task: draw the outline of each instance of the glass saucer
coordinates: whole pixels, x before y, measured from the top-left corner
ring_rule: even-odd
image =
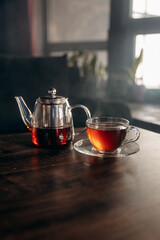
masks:
[[[74,149],[81,153],[91,156],[94,156],[104,158],[122,157],[123,157],[137,153],[140,149],[139,145],[135,142],[130,143],[126,144],[120,148],[119,147],[118,151],[109,153],[100,153],[97,151],[95,149],[90,142],[89,139],[84,139],[77,141],[74,145]]]

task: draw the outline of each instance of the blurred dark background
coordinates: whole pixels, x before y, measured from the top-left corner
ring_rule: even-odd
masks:
[[[47,94],[48,87],[56,87],[58,95],[63,95],[69,98],[71,104],[80,103],[87,105],[95,114],[112,115],[120,115],[120,106],[111,111],[106,107],[108,103],[117,102],[127,106],[129,110],[134,106],[149,104],[158,105],[160,100],[160,78],[158,70],[158,55],[159,49],[158,44],[160,28],[160,8],[158,4],[154,9],[152,1],[146,0],[140,3],[136,0],[84,0],[80,1],[51,0],[46,1],[40,0],[0,0],[0,80],[1,84],[0,101],[1,112],[6,112],[2,116],[1,131],[10,130],[14,129],[16,124],[16,130],[24,129],[17,119],[20,119],[14,98],[15,95],[23,95],[32,111],[33,109],[35,98]],[[10,115],[14,116],[14,120],[9,118]],[[153,49],[151,52],[149,56],[149,49]]]

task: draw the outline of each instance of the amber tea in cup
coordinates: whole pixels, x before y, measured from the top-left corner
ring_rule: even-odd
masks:
[[[136,141],[139,137],[140,133],[138,129],[136,127],[129,125],[129,121],[127,119],[112,117],[93,117],[95,118],[91,118],[86,121],[86,129],[88,137],[95,149],[102,153],[115,151],[125,144],[127,143]],[[129,132],[132,132],[133,130],[134,136],[135,137],[129,138],[127,137]]]

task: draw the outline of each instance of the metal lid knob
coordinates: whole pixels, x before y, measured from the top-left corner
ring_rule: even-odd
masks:
[[[65,97],[59,96],[56,95],[56,89],[54,88],[50,88],[48,91],[49,96],[39,97],[38,99],[39,103],[44,104],[61,104],[65,103],[66,99]]]
[[[54,88],[50,88],[48,91],[49,95],[50,93],[51,98],[55,98],[56,94],[56,89]]]

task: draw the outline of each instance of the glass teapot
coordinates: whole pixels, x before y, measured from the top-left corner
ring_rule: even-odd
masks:
[[[86,106],[78,104],[79,105],[70,106],[67,98],[61,96],[57,96],[55,87],[48,90],[48,96],[40,97],[36,100],[33,113],[31,112],[25,102],[21,96],[16,96],[15,98],[18,104],[19,109],[23,120],[28,129],[31,131],[31,135],[32,141],[35,145],[43,147],[50,147],[48,146],[54,147],[67,144],[72,141],[75,135],[76,135],[74,131],[73,119],[71,110],[75,108],[83,108],[87,116],[87,119],[91,117],[90,111]]]

